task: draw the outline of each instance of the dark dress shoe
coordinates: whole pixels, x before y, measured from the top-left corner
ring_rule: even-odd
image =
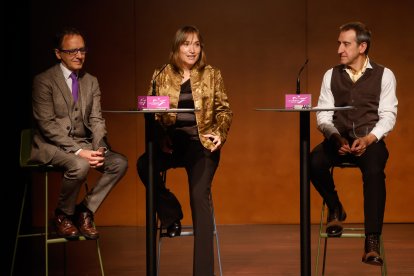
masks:
[[[181,232],[181,225],[180,220],[178,220],[173,223],[167,228],[167,233],[170,238],[177,237],[175,236],[180,236]]]
[[[80,212],[76,214],[77,220],[76,220],[79,231],[86,239],[89,239],[94,240],[99,238],[99,234],[94,225],[93,219],[93,215],[90,211],[86,211],[84,212]]]
[[[380,239],[379,235],[375,234],[367,234],[365,240],[365,244],[364,253],[362,258],[362,262],[372,265],[381,266],[383,265],[383,260],[380,255]]]
[[[340,237],[342,234],[343,228],[342,223],[346,218],[346,214],[343,208],[341,202],[338,207],[333,210],[328,209],[328,214],[326,232],[329,238],[330,237]]]
[[[56,228],[57,235],[60,237],[70,240],[77,240],[79,237],[79,232],[77,228],[74,225],[72,221],[69,217],[64,214],[57,214],[54,219],[54,223]]]

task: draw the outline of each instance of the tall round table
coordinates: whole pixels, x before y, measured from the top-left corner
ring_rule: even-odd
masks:
[[[301,260],[301,276],[311,276],[311,261],[310,216],[310,140],[310,112],[327,111],[345,111],[355,109],[351,106],[347,106],[343,107],[323,108],[316,107],[303,109],[270,108],[256,108],[255,111],[276,112],[281,112],[300,113],[300,238]]]

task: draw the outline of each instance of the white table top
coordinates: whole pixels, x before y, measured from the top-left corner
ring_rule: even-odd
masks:
[[[257,108],[254,110],[259,111],[266,111],[285,112],[309,112],[328,111],[333,111],[348,110],[352,110],[356,108],[352,106],[336,107],[330,108],[326,108],[316,107],[318,106],[309,108],[301,109],[296,109],[276,108]]]

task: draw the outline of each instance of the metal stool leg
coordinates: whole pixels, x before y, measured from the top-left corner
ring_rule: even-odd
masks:
[[[216,222],[215,218],[214,207],[212,203],[212,195],[210,195],[210,200],[212,212],[213,221],[214,229],[214,234],[216,241],[217,258],[218,260],[219,270],[220,274],[218,275],[222,276],[222,267],[220,250],[219,235],[217,229]]]
[[[380,253],[382,257],[383,261],[383,266],[381,268],[381,274],[382,276],[386,276],[387,274],[387,266],[386,261],[385,252],[384,248],[382,234],[380,237]]]
[[[100,250],[99,239],[96,240],[97,252],[99,260],[100,267],[101,271],[101,275],[104,276],[104,271],[102,258]]]
[[[324,211],[325,210],[324,206],[325,206],[323,202],[321,213],[321,217],[320,219],[319,230],[318,241],[317,252],[315,268],[315,275],[318,276],[319,263],[320,251],[320,247],[322,236],[323,227]]]
[[[64,276],[68,275],[67,274],[66,271],[67,273],[67,264],[66,260],[67,256],[67,250],[66,243],[64,243],[63,246],[64,266],[63,270],[64,272]]]
[[[102,276],[104,276],[104,271],[102,257],[100,249],[99,241],[99,237],[97,240],[96,238],[96,244],[98,257],[101,273]],[[86,181],[85,180],[84,186],[85,184],[85,190],[87,194],[89,191],[88,185]],[[95,224],[94,225],[95,227]],[[66,258],[65,259],[66,261]]]
[[[158,225],[159,225],[157,229],[158,229],[158,240],[157,263],[157,276],[159,275],[160,265],[161,250],[162,244],[162,229],[161,224],[158,218],[157,219]]]
[[[48,274],[48,172],[45,172],[45,231],[45,241],[44,239],[45,245],[45,275],[47,276]],[[66,257],[64,261],[65,263],[64,265],[65,271],[64,273],[66,273]]]
[[[20,237],[20,233],[21,223],[23,215],[23,211],[24,209],[27,192],[28,187],[28,183],[26,182],[24,189],[21,207],[20,211],[18,224],[16,237],[15,240],[14,250],[13,252],[12,263],[10,272],[10,276],[12,276],[14,271],[14,267],[16,256],[18,244],[18,241]]]
[[[322,276],[326,275],[325,274],[326,262],[327,244],[328,242],[328,238],[326,235],[324,238],[324,245],[323,254],[322,271]],[[323,203],[322,209],[323,207],[323,212],[321,213],[324,213],[326,205],[325,200]],[[322,235],[322,229],[321,231],[321,237]],[[323,223],[323,221],[320,222]]]
[[[322,268],[322,276],[326,275],[325,274],[326,262],[327,244],[328,238],[326,237],[325,236],[324,245],[323,261]]]

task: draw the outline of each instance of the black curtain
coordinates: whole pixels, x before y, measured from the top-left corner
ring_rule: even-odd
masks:
[[[1,117],[2,121],[1,128],[2,143],[0,148],[2,161],[1,188],[3,192],[3,196],[1,201],[1,226],[6,234],[3,238],[1,249],[3,257],[0,274],[3,275],[8,275],[10,270],[16,233],[21,200],[23,193],[23,184],[28,175],[19,168],[19,156],[20,134],[22,128],[30,127],[31,117],[31,107],[30,90],[31,84],[29,55],[30,43],[29,26],[30,6],[29,2],[23,1],[9,1],[3,4],[2,15],[3,25],[5,29],[2,45],[2,66],[1,99],[2,103],[1,112]]]

